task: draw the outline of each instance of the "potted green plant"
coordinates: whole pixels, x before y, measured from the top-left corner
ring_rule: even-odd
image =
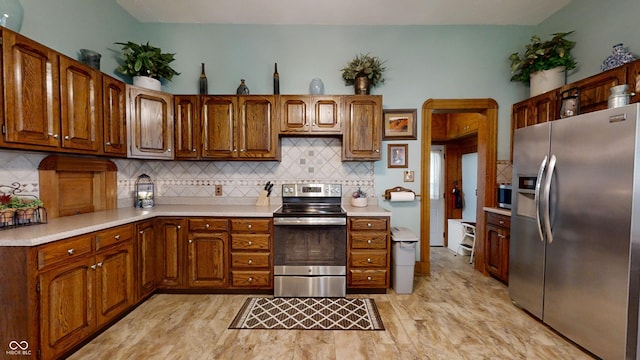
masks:
[[[386,69],[383,65],[387,61],[381,61],[378,56],[373,56],[368,53],[366,54],[357,54],[342,70],[342,77],[346,85],[355,85],[355,94],[368,94],[371,86],[375,87],[380,83],[384,82],[383,74]]]
[[[574,69],[577,65],[575,59],[570,52],[576,43],[565,38],[575,31],[560,33],[554,33],[552,39],[543,42],[541,38],[535,35],[531,37],[530,43],[525,46],[526,49],[522,55],[516,52],[510,55],[512,77],[510,81],[518,81],[531,84],[531,96],[556,88],[564,84],[564,75],[565,71]],[[551,76],[549,71],[560,75],[560,78],[548,84],[538,84],[536,81],[540,78],[544,80]]]
[[[162,53],[160,48],[150,45],[148,41],[146,44],[138,44],[130,41],[125,43],[121,42],[116,42],[116,44],[122,45],[122,64],[115,70],[124,75],[132,77],[135,85],[138,85],[151,88],[155,90],[160,90],[160,79],[171,81],[174,76],[180,74],[169,65],[175,60],[175,53]],[[147,85],[146,84],[149,80],[144,77],[156,80]]]

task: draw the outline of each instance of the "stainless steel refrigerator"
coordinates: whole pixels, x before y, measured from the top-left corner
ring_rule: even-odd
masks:
[[[640,170],[639,104],[632,105],[580,115],[516,130],[514,137],[512,210],[509,269],[509,295],[514,303],[598,357],[605,359],[637,359],[640,354],[637,348],[640,266]]]

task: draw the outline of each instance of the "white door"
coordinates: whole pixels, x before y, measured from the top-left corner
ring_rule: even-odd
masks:
[[[433,178],[434,174],[436,178],[430,180],[430,187],[434,187],[434,184],[438,184],[437,189],[432,190],[433,194],[430,194],[430,246],[444,246],[444,234],[445,212],[445,205],[443,189],[442,185],[444,181],[444,162],[442,157],[444,152],[444,145],[436,146],[432,145],[431,151],[436,153],[435,156],[439,156],[440,161],[434,161],[433,156],[431,161],[432,169],[430,172]],[[437,165],[438,169],[432,167]],[[434,164],[434,162],[438,163],[439,165]]]
[[[470,153],[462,155],[462,189],[463,205],[462,218],[465,220],[476,222],[477,192],[478,164],[478,154],[477,153]]]

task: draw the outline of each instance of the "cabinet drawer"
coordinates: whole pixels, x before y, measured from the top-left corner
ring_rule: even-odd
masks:
[[[358,218],[350,218],[350,230],[387,230],[388,219]]]
[[[365,287],[386,287],[387,270],[381,269],[383,270],[351,270],[350,274],[351,276],[351,280],[348,286]]]
[[[38,260],[38,269],[71,259],[73,259],[92,253],[93,247],[92,248],[93,235],[83,235],[74,238],[58,241],[44,245],[38,248],[37,252]]]
[[[104,248],[112,245],[129,241],[132,239],[132,233],[133,229],[132,225],[126,225],[117,227],[101,231],[96,234],[96,252]]]
[[[508,216],[503,215],[490,212],[487,212],[486,220],[487,224],[491,224],[497,226],[506,228],[510,228],[510,217]]]
[[[231,250],[270,250],[270,234],[232,234],[231,239]]]
[[[387,267],[387,251],[371,251],[355,252],[355,251],[351,253],[350,262],[351,267]]]
[[[231,253],[231,267],[270,267],[270,253]]]
[[[234,232],[262,233],[269,233],[271,228],[271,219],[231,219],[231,231]]]
[[[351,234],[351,249],[387,249],[387,233],[375,232],[359,232]]]
[[[271,286],[272,275],[271,271],[231,271],[231,280],[232,286],[237,287],[267,287]]]
[[[226,231],[228,228],[228,224],[227,219],[203,218],[199,219],[189,219],[189,231]]]

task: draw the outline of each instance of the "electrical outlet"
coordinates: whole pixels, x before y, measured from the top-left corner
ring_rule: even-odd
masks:
[[[405,171],[404,172],[404,182],[414,182],[414,171],[407,170]]]
[[[223,194],[222,185],[215,185],[215,196],[222,196]]]

